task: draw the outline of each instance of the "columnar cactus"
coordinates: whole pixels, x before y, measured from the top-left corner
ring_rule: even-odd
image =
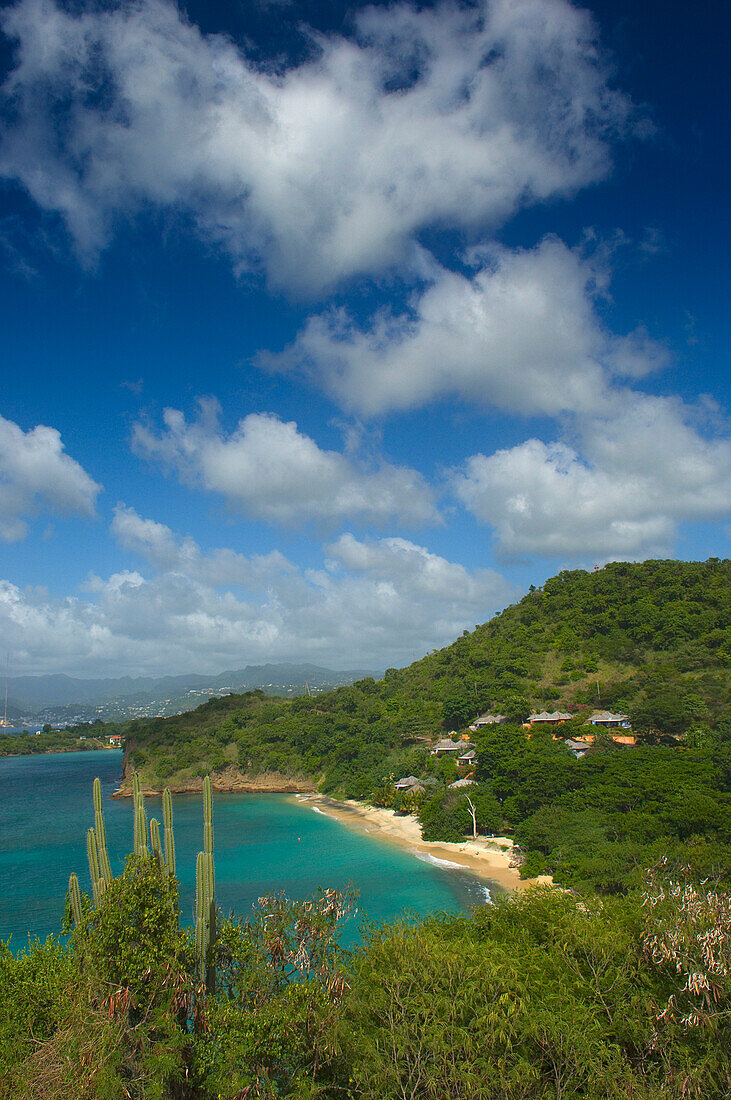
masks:
[[[196,868],[195,937],[195,955],[200,983],[210,993],[215,992],[215,966],[213,960],[213,950],[216,939],[214,840],[212,813],[212,790],[210,777],[205,777],[203,785],[203,850],[198,854]],[[160,824],[155,818],[149,824],[150,847],[147,838],[147,820],[139,776],[136,772],[132,776],[134,820],[134,851],[137,856],[153,856],[171,875],[175,875],[176,865],[171,792],[166,788],[163,795],[164,855],[162,850]],[[96,778],[93,788],[95,826],[87,830],[87,852],[94,904],[97,908],[100,904],[106,888],[113,879],[106,843],[106,834],[102,805],[101,782]],[[75,926],[80,928],[84,919],[82,897],[77,876],[72,872],[69,881],[69,901]]]
[[[98,777],[94,779],[93,790],[93,797],[95,820],[95,833],[98,855],[100,875],[107,887],[112,880],[112,871],[107,849],[106,835],[102,804],[102,792],[101,783]]]
[[[205,777],[203,787],[204,827],[204,850],[198,854],[196,868],[196,906],[195,947],[200,983],[205,985],[209,992],[213,992],[215,983],[215,968],[213,964],[212,951],[216,936],[215,874],[213,847],[212,798],[210,777]]]
[[[100,866],[99,852],[96,835],[94,828],[89,828],[87,832],[87,852],[94,904],[97,906],[100,904],[106,885]]]
[[[209,992],[213,992],[214,978],[214,968],[212,964],[212,950],[216,936],[215,901],[212,891],[214,882],[213,863],[213,856],[201,851],[197,856],[196,875],[196,907],[195,948],[200,984],[206,986]]]
[[[144,797],[142,792],[138,773],[136,771],[133,775],[134,833],[134,851],[137,856],[148,856],[147,835],[147,819],[144,806]]]
[[[163,813],[165,857],[164,858],[165,866],[169,873],[174,876],[176,872],[175,851],[175,844],[173,830],[173,820],[172,801],[169,789],[166,788],[163,793],[162,805]]]
[[[72,915],[76,929],[81,926],[83,919],[83,913],[81,895],[78,877],[72,872],[69,879],[69,897]]]

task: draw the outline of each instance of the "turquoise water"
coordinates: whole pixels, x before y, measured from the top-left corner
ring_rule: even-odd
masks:
[[[392,920],[404,914],[422,915],[438,910],[461,911],[485,902],[484,886],[464,872],[443,869],[417,859],[407,851],[359,833],[285,795],[215,794],[214,801],[217,900],[223,911],[247,915],[257,898],[268,892],[283,890],[293,897],[306,897],[319,886],[342,888],[350,883],[359,889],[358,916],[345,931],[345,940],[356,939],[358,919],[364,915],[375,921]],[[114,873],[119,872],[132,845],[131,800],[113,801],[109,796],[120,779],[122,751],[102,751],[0,759],[0,939],[11,937],[14,950],[26,943],[28,934],[41,937],[60,930],[69,873],[76,870],[83,889],[90,891],[85,848],[86,829],[93,824],[91,784],[98,774],[103,787],[108,846]],[[181,910],[184,921],[190,918],[193,902],[196,854],[202,846],[202,808],[200,795],[178,795],[173,798],[178,876],[181,882]],[[148,817],[162,818],[160,799],[146,798]]]

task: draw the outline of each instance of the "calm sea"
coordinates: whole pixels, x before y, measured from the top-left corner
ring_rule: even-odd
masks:
[[[283,890],[293,897],[306,897],[319,886],[342,887],[352,883],[359,891],[358,916],[345,931],[344,941],[357,939],[357,923],[363,915],[376,922],[441,910],[461,911],[486,902],[484,885],[465,873],[434,866],[397,847],[359,833],[285,795],[214,794],[217,901],[225,913],[248,915],[252,904],[266,892]],[[42,938],[60,929],[69,874],[76,870],[84,890],[90,891],[85,848],[86,829],[93,824],[92,781],[98,775],[103,787],[108,846],[114,873],[119,872],[132,845],[131,800],[114,801],[109,796],[121,776],[122,751],[110,750],[0,759],[0,939],[11,937],[14,951],[25,945],[29,933]],[[173,796],[177,870],[181,885],[182,919],[189,919],[193,904],[196,854],[202,846],[202,807],[200,795]],[[162,818],[160,799],[147,798],[148,817]]]

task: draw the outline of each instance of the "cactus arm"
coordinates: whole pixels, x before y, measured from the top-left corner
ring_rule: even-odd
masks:
[[[159,823],[154,817],[150,822],[150,846],[152,854],[161,867],[163,861],[160,836]]]
[[[93,797],[95,821],[95,830],[100,876],[104,881],[106,887],[112,880],[112,871],[107,849],[106,834],[103,812],[101,783],[98,777],[94,779],[93,790]]]
[[[141,788],[139,776],[136,771],[133,775],[134,830],[134,850],[136,855],[145,857],[148,853],[147,838],[147,819],[144,806],[144,797]]]
[[[196,864],[196,889],[195,912],[196,917],[195,930],[195,951],[200,984],[203,985],[206,979],[208,955],[210,900],[207,895],[208,878],[206,865],[207,859],[205,852],[199,852]]]
[[[164,832],[165,858],[165,866],[169,873],[174,876],[176,872],[175,851],[175,845],[173,829],[173,820],[172,801],[169,789],[165,788],[162,800]]]
[[[87,851],[94,903],[98,907],[100,903],[106,884],[101,872],[99,858],[98,846],[95,832],[93,828],[89,828],[87,832]]]
[[[196,904],[195,951],[200,983],[211,993],[215,992],[215,966],[213,960],[213,949],[216,938],[215,875],[213,848],[212,794],[210,777],[205,777],[203,785],[204,850],[198,854],[196,866]]]
[[[83,919],[83,913],[80,888],[78,878],[75,873],[72,872],[69,879],[69,897],[71,909],[75,927],[78,928],[82,925]]]
[[[207,897],[212,905],[214,903],[215,895],[215,870],[213,853],[206,855],[206,887]]]
[[[96,777],[93,783],[93,798],[95,821],[95,827],[97,842],[100,848],[106,847],[106,835],[103,815],[102,792],[100,779]]]
[[[203,800],[204,822],[204,851],[209,855],[213,855],[213,844],[214,838],[213,834],[212,811],[212,792],[210,776],[205,776],[203,784]]]

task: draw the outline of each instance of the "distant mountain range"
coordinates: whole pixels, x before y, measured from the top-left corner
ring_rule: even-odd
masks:
[[[292,695],[324,691],[352,683],[367,676],[381,676],[379,672],[358,669],[338,671],[310,664],[269,664],[227,671],[211,676],[196,674],[159,677],[129,677],[82,679],[60,674],[8,678],[8,718],[74,721],[87,721],[99,717],[108,720],[160,714],[170,715],[194,708],[204,701],[201,697],[260,689],[275,695]]]

